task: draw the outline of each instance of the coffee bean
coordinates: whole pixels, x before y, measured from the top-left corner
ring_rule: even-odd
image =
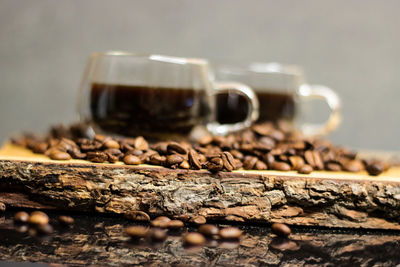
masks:
[[[298,170],[302,167],[303,167],[305,163],[302,157],[298,156],[290,156],[289,159],[291,165],[294,170]]]
[[[256,157],[245,157],[245,159],[243,163],[243,168],[246,170],[250,170],[254,168],[258,160],[258,158]]]
[[[54,160],[70,160],[71,158],[71,157],[68,153],[60,151],[52,151],[54,152],[50,153],[49,157]]]
[[[117,141],[110,139],[108,140],[104,143],[104,147],[107,148],[115,149],[119,149],[120,147],[119,143]]]
[[[141,161],[139,157],[132,155],[128,155],[123,158],[123,162],[128,165],[137,165],[141,164]]]
[[[380,174],[384,171],[384,169],[383,165],[377,162],[369,164],[366,167],[366,169],[369,175],[376,176]]]
[[[280,223],[273,223],[271,227],[272,228],[272,232],[278,236],[285,237],[289,236],[291,234],[291,230],[286,224]]]
[[[169,155],[166,157],[166,161],[169,166],[182,163],[184,159],[184,158],[176,154],[171,154],[173,155]]]
[[[197,225],[201,225],[206,223],[206,218],[204,216],[198,215],[200,216],[195,216],[190,219],[189,222],[193,223]]]
[[[167,149],[168,143],[166,142],[160,142],[155,144],[152,146],[152,150],[153,149],[159,153],[161,155],[166,155],[167,153]]]
[[[326,164],[325,165],[326,170],[333,171],[341,171],[342,169],[341,165],[337,163],[333,162],[329,162]]]
[[[284,162],[280,162],[276,161],[271,163],[271,169],[282,171],[290,171],[291,169],[290,165]]]
[[[190,232],[192,233],[189,233],[184,236],[184,240],[183,240],[185,245],[195,246],[199,246],[204,244],[206,240],[202,234],[194,232]]]
[[[176,142],[170,142],[167,147],[168,154],[169,153],[173,153],[175,152],[179,154],[187,154],[187,149],[183,146],[180,144]]]
[[[264,155],[263,158],[264,161],[270,168],[272,164],[275,160],[275,157],[270,153],[268,153]]]
[[[125,228],[125,233],[129,236],[133,238],[142,238],[146,237],[149,233],[149,229],[148,227],[140,226],[130,226]]]
[[[310,174],[313,170],[313,168],[309,165],[306,164],[302,166],[298,171],[298,173],[305,174]]]
[[[39,224],[36,228],[38,232],[38,233],[46,235],[53,233],[53,227],[49,224]]]
[[[149,222],[150,220],[150,216],[146,213],[142,211],[129,211],[125,213],[124,216],[126,219],[134,221],[140,221]]]
[[[147,141],[141,136],[140,136],[136,138],[135,137],[134,146],[135,148],[139,150],[148,150],[149,146]]]
[[[236,227],[228,227],[221,229],[219,232],[220,237],[223,239],[238,239],[242,235],[242,231]]]
[[[211,159],[208,164],[208,170],[211,172],[217,172],[222,170],[224,166],[223,164],[223,160],[222,159],[218,157],[215,157]]]
[[[2,202],[0,202],[0,212],[5,212],[6,210],[6,205]]]
[[[225,164],[225,160],[228,164],[226,165],[230,165],[232,168],[232,170],[234,170],[238,167],[236,167],[236,162],[233,156],[230,152],[225,151],[225,152],[222,153],[222,157],[224,161],[224,167],[226,167]]]
[[[201,169],[201,164],[200,162],[198,153],[193,149],[189,150],[188,158],[192,168],[197,170]]]
[[[357,160],[351,160],[347,162],[346,162],[343,167],[346,171],[353,172],[358,172],[364,169],[364,166],[361,161]]]
[[[184,160],[179,166],[180,168],[185,169],[190,169],[190,163],[189,165],[188,161]]]
[[[35,153],[43,154],[48,148],[48,144],[45,142],[41,142],[37,144],[36,144],[32,147],[32,151]]]
[[[31,224],[40,225],[44,225],[49,223],[49,218],[46,213],[39,211],[35,211],[30,214],[28,222]]]
[[[161,228],[167,227],[168,223],[168,222],[172,221],[167,217],[163,216],[161,216],[156,218],[150,222],[150,225],[154,227],[159,227],[164,226]]]
[[[166,239],[168,235],[167,234],[166,230],[158,229],[159,228],[155,228],[151,230],[150,235],[152,240],[156,242],[162,241]]]
[[[227,158],[227,156],[223,153],[221,153],[221,158],[223,162],[223,166],[225,170],[231,172],[234,168],[231,164]]]
[[[59,216],[59,219],[58,217],[59,222],[63,225],[70,226],[68,225],[73,225],[74,223],[74,219],[72,217],[68,216]]]
[[[211,135],[208,135],[204,136],[198,140],[198,142],[201,146],[205,146],[209,144],[213,141],[213,137]]]
[[[90,151],[88,152],[87,153],[87,160],[91,161],[92,162],[98,163],[102,163],[108,160],[108,157],[106,153],[99,151]]]
[[[204,224],[200,226],[198,230],[200,233],[206,236],[210,236],[218,235],[219,232],[219,228],[217,226],[209,224]]]
[[[150,163],[154,165],[164,166],[166,163],[167,158],[164,156],[159,155],[155,154],[150,157],[149,162]]]
[[[230,152],[234,158],[235,157],[237,159],[241,160],[245,157],[244,156],[240,151],[236,150],[231,150]]]
[[[14,221],[18,223],[24,223],[28,222],[29,218],[29,214],[27,212],[21,211],[19,212],[17,212],[14,216]]]
[[[178,229],[183,227],[184,225],[184,223],[182,221],[178,220],[172,220],[168,222],[167,223],[167,228],[174,229]]]

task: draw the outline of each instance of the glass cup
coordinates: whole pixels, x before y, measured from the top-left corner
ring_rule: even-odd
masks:
[[[258,100],[251,88],[243,84],[235,82],[218,83],[214,81],[208,62],[203,59],[173,57],[158,55],[140,55],[126,52],[113,51],[101,53],[95,53],[91,55],[80,88],[79,112],[81,121],[89,123],[96,132],[127,136],[136,136],[141,135],[151,139],[178,138],[189,135],[195,127],[201,125],[206,126],[209,132],[214,135],[222,135],[249,127],[258,117]],[[221,93],[237,94],[242,96],[247,105],[246,116],[241,121],[230,124],[222,124],[216,121],[216,96]]]
[[[245,67],[231,66],[217,66],[216,71],[216,76],[218,80],[231,80],[245,83],[252,87],[258,98],[259,102],[259,117],[257,122],[271,121],[275,122],[280,121],[284,121],[288,122],[302,131],[305,135],[325,135],[336,129],[340,123],[341,119],[341,105],[340,100],[336,93],[331,89],[322,85],[311,85],[306,83],[303,72],[299,67],[291,65],[284,65],[277,63],[253,63]],[[245,101],[240,96],[227,93],[219,95],[217,101],[217,120],[222,123],[232,123],[243,118],[247,105]],[[304,122],[304,111],[306,107],[306,100],[317,99],[326,101],[330,109],[329,118],[323,123],[308,123]]]

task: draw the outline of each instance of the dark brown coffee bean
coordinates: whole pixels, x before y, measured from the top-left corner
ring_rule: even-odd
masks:
[[[206,236],[210,236],[218,235],[219,233],[219,228],[217,226],[209,224],[204,224],[200,226],[198,230],[199,232],[200,233]]]
[[[223,165],[223,161],[222,159],[218,157],[213,157],[209,162],[207,168],[210,172],[217,172],[222,170],[224,166]]]
[[[206,241],[205,237],[202,234],[194,232],[192,232],[185,235],[183,240],[185,245],[195,246],[199,246],[204,244]]]
[[[369,175],[376,176],[380,174],[384,171],[384,167],[383,164],[376,162],[369,164],[366,167],[366,169]]]
[[[285,237],[289,236],[291,234],[291,230],[286,224],[280,223],[273,223],[271,227],[272,228],[272,232],[278,236]]]
[[[168,217],[162,216],[156,218],[150,222],[150,225],[154,227],[161,227],[161,225],[165,224],[166,227],[168,225],[166,224],[170,221],[171,221]]]
[[[150,235],[152,240],[156,242],[162,241],[166,239],[168,235],[167,236],[167,232],[168,231],[156,228],[154,229],[152,229]]]
[[[258,161],[258,158],[256,157],[245,157],[245,159],[243,163],[243,167],[245,170],[249,170],[254,169],[255,166]]]
[[[72,158],[77,159],[86,159],[87,155],[86,153],[83,153],[78,149],[74,150],[73,150],[68,154],[70,154]]]
[[[141,136],[138,136],[140,137],[135,138],[134,145],[135,148],[139,150],[148,150],[149,148],[148,142]]]
[[[325,164],[325,166],[326,170],[333,171],[341,171],[342,169],[341,165],[337,163],[333,162],[329,162]]]
[[[221,229],[219,232],[219,236],[223,239],[238,239],[242,235],[242,231],[236,227],[228,227]]]
[[[103,142],[106,138],[106,136],[105,135],[97,134],[94,136],[94,140],[101,142]]]
[[[39,211],[35,211],[30,214],[28,222],[31,224],[40,225],[44,225],[49,223],[49,218],[46,213]]]
[[[268,166],[263,162],[259,160],[258,160],[255,165],[254,168],[256,170],[267,170],[268,168]]]
[[[303,167],[305,163],[302,157],[298,156],[290,156],[289,159],[291,165],[294,170],[298,170],[302,167]]]
[[[129,211],[125,213],[124,216],[126,219],[134,221],[140,221],[149,222],[150,220],[150,216],[146,213],[142,211]]]
[[[189,150],[188,158],[192,168],[197,170],[201,169],[201,164],[200,162],[198,153],[194,150],[193,149]]]
[[[74,223],[74,219],[72,217],[68,216],[59,216],[59,218],[58,219],[61,224],[64,225],[68,226],[69,225],[73,225]]]
[[[283,141],[285,137],[284,133],[282,131],[278,130],[273,130],[267,135],[270,137],[276,140],[277,141]]]
[[[175,152],[179,154],[187,154],[187,149],[183,146],[180,144],[176,142],[170,142],[167,147],[168,154],[169,153],[173,153]]]
[[[364,166],[361,161],[357,160],[351,160],[345,163],[344,163],[343,167],[346,171],[353,172],[358,172],[363,170],[364,168]]]
[[[270,170],[271,169],[282,171],[290,171],[291,169],[290,165],[284,162],[280,162],[277,161],[273,162],[272,161],[270,168],[271,166]]]
[[[306,162],[315,169],[320,170],[322,170],[324,166],[323,167],[323,162],[321,157],[318,151],[315,151],[307,150],[304,155]]]
[[[183,227],[184,225],[184,223],[182,221],[178,220],[172,220],[168,222],[167,223],[167,228],[174,229],[179,229]]]
[[[315,166],[314,156],[312,151],[310,150],[306,150],[304,154],[305,160],[307,163],[308,164],[313,167]]]
[[[198,215],[200,216],[195,216],[190,219],[189,222],[192,223],[196,224],[197,225],[201,225],[206,223],[206,218],[204,216]]]
[[[45,235],[46,235],[50,234],[54,232],[53,227],[49,224],[41,224],[36,227],[38,233]]]
[[[269,150],[273,149],[275,147],[276,143],[274,139],[270,137],[264,136],[259,139],[259,143],[263,144],[265,147],[269,148]]]
[[[51,153],[50,153],[49,157],[54,160],[70,160],[71,158],[71,157],[68,153],[60,151],[55,151]]]
[[[264,162],[270,167],[271,167],[271,164],[275,161],[275,157],[270,153],[268,153],[264,155],[263,158]]]
[[[234,158],[235,157],[237,159],[241,160],[245,157],[244,156],[240,151],[236,150],[231,150],[230,152]]]
[[[305,174],[310,174],[313,170],[313,168],[309,165],[306,164],[302,166],[298,171],[298,173]]]
[[[0,212],[5,212],[6,210],[6,205],[2,202],[0,202]]]
[[[272,124],[257,124],[252,126],[252,130],[256,133],[262,136],[268,136],[273,129],[273,128]]]
[[[119,149],[120,147],[119,143],[117,141],[111,139],[107,140],[104,144],[104,147],[110,149]]]
[[[154,165],[157,165],[164,166],[166,162],[167,158],[165,156],[161,156],[156,154],[152,156],[151,156],[149,160],[150,163]]]
[[[92,162],[98,163],[102,163],[108,160],[108,157],[106,153],[99,151],[90,151],[88,152],[87,153],[87,160],[91,161]]]
[[[29,218],[29,214],[27,212],[21,211],[19,212],[17,212],[14,216],[14,221],[18,223],[24,223],[28,222]]]
[[[208,135],[204,136],[198,140],[198,142],[201,146],[205,146],[209,144],[213,141],[213,137],[211,135]]]
[[[223,166],[226,171],[231,172],[233,169],[234,171],[234,167],[231,164],[227,158],[227,156],[223,153],[221,153],[221,158],[223,162]]]
[[[151,146],[152,149],[156,151],[161,155],[165,155],[167,154],[167,150],[168,142],[159,142]]]
[[[43,154],[48,148],[48,143],[44,142],[41,142],[36,144],[32,147],[32,151],[35,153]]]
[[[166,161],[169,166],[182,163],[184,160],[184,158],[176,154],[171,154],[166,157]]]
[[[230,152],[225,151],[225,152],[222,153],[222,157],[224,161],[224,167],[225,165],[225,160],[232,168],[232,170],[235,170],[236,168],[236,162],[233,156]]]
[[[125,233],[132,238],[142,238],[146,237],[149,233],[149,229],[148,227],[140,226],[130,226],[125,228]]]
[[[138,165],[142,163],[139,157],[132,155],[128,155],[123,158],[123,162],[128,165]]]

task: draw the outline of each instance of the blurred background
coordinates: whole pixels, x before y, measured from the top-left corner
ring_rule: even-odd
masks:
[[[52,124],[77,120],[76,103],[79,84],[89,54],[95,51],[114,50],[125,50],[143,53],[155,53],[178,56],[205,57],[216,63],[232,62],[271,61],[301,65],[310,83],[324,84],[336,90],[343,102],[343,122],[339,129],[329,136],[332,141],[355,148],[390,150],[400,150],[400,115],[399,101],[400,97],[400,34],[398,28],[400,24],[400,2],[395,0],[380,1],[370,0],[342,0],[330,1],[308,0],[301,1],[215,0],[194,1],[184,0],[154,1],[108,0],[64,1],[42,0],[29,1],[0,0],[0,141],[5,141],[10,134],[26,129],[44,132]],[[323,118],[327,108],[322,104],[317,104],[313,108],[317,120]]]

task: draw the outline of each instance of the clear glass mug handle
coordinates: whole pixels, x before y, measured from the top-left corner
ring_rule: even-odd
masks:
[[[258,99],[255,94],[253,90],[247,85],[235,82],[214,82],[214,86],[215,90],[213,97],[214,97],[218,94],[233,92],[240,95],[245,97],[248,103],[248,110],[247,115],[245,120],[241,122],[230,124],[221,124],[216,121],[209,122],[207,125],[207,130],[213,135],[225,135],[231,132],[238,131],[250,127],[252,123],[258,119],[259,113],[259,104]],[[216,112],[216,108],[215,110],[212,112]],[[215,120],[215,113],[214,118]]]
[[[328,119],[325,123],[315,124],[306,123],[300,126],[302,131],[305,135],[317,136],[320,135],[325,135],[331,132],[336,129],[339,125],[341,121],[341,104],[340,99],[336,93],[331,89],[325,86],[321,85],[316,85],[302,84],[299,89],[299,94],[301,98],[313,99],[317,99],[324,100],[328,105],[331,111],[330,115]]]

